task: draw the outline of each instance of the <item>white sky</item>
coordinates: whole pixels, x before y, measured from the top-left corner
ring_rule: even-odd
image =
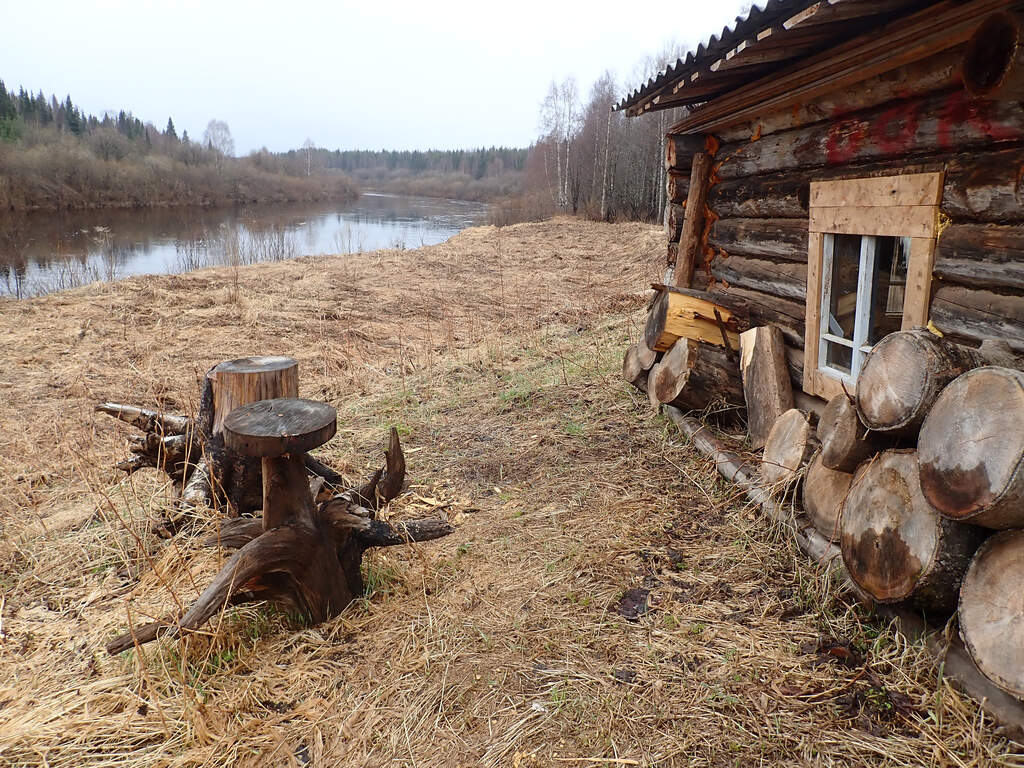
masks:
[[[122,107],[163,129],[168,116],[197,140],[211,117],[229,122],[239,155],[264,145],[275,151],[299,147],[307,136],[325,148],[415,149],[529,144],[536,136],[538,107],[551,80],[575,75],[583,95],[606,68],[616,75],[621,94],[639,85],[635,65],[673,40],[689,49],[734,21],[741,0],[632,0],[563,3],[533,0],[499,3],[419,0],[247,2],[226,1],[78,0],[63,2],[3,0],[0,4],[0,75],[6,85],[71,96],[89,114]]]

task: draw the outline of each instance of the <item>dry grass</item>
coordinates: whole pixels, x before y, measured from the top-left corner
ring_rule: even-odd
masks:
[[[417,250],[242,268],[236,295],[230,269],[126,281],[4,306],[0,335],[8,360],[0,379],[0,521],[4,526],[0,584],[0,760],[19,765],[386,765],[591,766],[632,765],[1022,765],[971,704],[936,677],[924,651],[841,599],[827,575],[806,560],[780,530],[742,504],[731,487],[617,377],[622,350],[638,319],[645,277],[661,259],[660,235],[652,227],[561,222],[469,231],[444,245]],[[123,453],[120,425],[93,416],[92,402],[106,398],[191,408],[200,372],[222,359],[254,351],[298,356],[304,395],[330,400],[339,407],[339,435],[322,451],[324,459],[355,475],[377,459],[387,423],[402,427],[413,485],[389,510],[396,517],[444,513],[458,526],[454,535],[433,543],[380,551],[366,558],[368,597],[328,624],[306,629],[265,607],[230,611],[208,632],[109,659],[101,645],[128,622],[165,614],[195,597],[223,557],[186,536],[164,548],[144,531],[147,517],[169,500],[169,490],[155,471],[122,480],[108,466]]]

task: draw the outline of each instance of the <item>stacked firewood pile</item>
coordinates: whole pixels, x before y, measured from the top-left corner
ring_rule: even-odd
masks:
[[[752,447],[762,448],[761,481],[777,495],[802,503],[804,516],[822,536],[837,544],[851,581],[867,598],[879,604],[911,607],[939,624],[957,611],[962,639],[980,671],[1003,691],[1024,699],[1024,454],[1024,364],[1003,342],[986,342],[979,348],[962,347],[921,328],[888,335],[867,356],[854,391],[837,395],[822,408],[797,393],[796,409],[779,330],[769,327],[750,328],[739,336],[739,360],[731,359],[728,337],[722,334],[717,345],[683,336],[666,346],[665,339],[652,337],[659,324],[680,328],[672,322],[659,323],[657,304],[669,294],[663,291],[654,304],[644,340],[627,350],[623,373],[627,380],[648,393],[652,403],[672,403],[684,410],[701,410],[716,402],[745,406]],[[718,311],[724,333],[730,321]]]

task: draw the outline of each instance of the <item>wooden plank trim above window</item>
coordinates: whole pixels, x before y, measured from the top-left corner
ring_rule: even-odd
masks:
[[[873,178],[862,178],[854,180],[834,180],[815,182],[811,188],[809,203],[810,208],[832,207],[919,206],[935,206],[940,204],[943,188],[943,173],[917,173]]]
[[[934,238],[937,226],[937,204],[908,206],[868,206],[810,207],[809,232],[845,234],[925,238]]]

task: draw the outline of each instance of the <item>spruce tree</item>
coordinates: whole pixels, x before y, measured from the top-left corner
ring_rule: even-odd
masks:
[[[172,139],[176,141],[178,137],[176,133],[175,127],[171,118],[169,116],[166,128],[164,132],[165,136]]]

